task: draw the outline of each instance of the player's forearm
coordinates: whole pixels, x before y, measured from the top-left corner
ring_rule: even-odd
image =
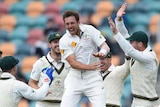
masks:
[[[109,51],[110,53],[110,49],[108,45],[104,42],[100,47],[102,49],[106,50],[108,54]]]
[[[78,61],[73,61],[75,62],[70,62],[71,67],[75,69],[82,70],[95,70],[95,68],[90,65],[84,64]]]
[[[122,18],[122,20],[118,20],[116,17],[115,21],[116,27],[119,32],[126,38],[129,37],[128,31],[125,26]]]
[[[33,88],[38,89],[39,88],[38,83],[37,81],[30,79],[29,83],[28,81],[29,86],[31,86]]]
[[[49,89],[49,84],[43,84],[42,87],[41,87],[38,89],[31,89],[31,88],[27,90],[26,95],[25,93],[24,97],[31,100],[43,100],[47,94]],[[33,90],[34,90],[34,91],[33,92]]]

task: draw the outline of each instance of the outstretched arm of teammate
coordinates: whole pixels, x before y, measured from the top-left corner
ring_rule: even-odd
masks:
[[[14,96],[18,96],[23,97],[30,100],[43,100],[47,94],[49,89],[49,86],[53,79],[53,78],[52,74],[54,70],[52,67],[49,67],[48,70],[47,68],[43,74],[43,79],[42,83],[43,83],[41,87],[38,89],[36,89],[32,88],[25,83],[20,81],[17,81],[14,86],[13,89],[14,94],[17,94]],[[16,100],[16,97],[15,98]]]
[[[121,7],[117,12],[116,19],[115,17],[115,22],[117,30],[126,38],[129,37],[128,31],[125,26],[123,20],[123,16],[127,13],[125,12],[127,7],[127,3],[124,3]]]

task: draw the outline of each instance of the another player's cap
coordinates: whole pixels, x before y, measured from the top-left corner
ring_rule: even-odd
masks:
[[[109,51],[105,57],[106,58],[111,58],[112,57],[112,53],[110,52]]]
[[[1,71],[6,70],[10,70],[11,69],[19,63],[19,60],[16,58],[12,56],[6,56],[0,59],[0,68],[3,70]]]
[[[61,34],[57,32],[54,32],[50,34],[49,33],[48,42],[50,42],[55,39],[59,39],[63,36]]]
[[[130,37],[126,38],[126,40],[133,41],[135,41],[142,42],[147,44],[148,42],[148,38],[147,34],[142,31],[136,31],[138,32],[134,32]]]

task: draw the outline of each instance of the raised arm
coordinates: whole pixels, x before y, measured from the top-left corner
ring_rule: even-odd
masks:
[[[126,38],[129,37],[128,31],[125,26],[123,20],[123,15],[127,12],[125,12],[127,7],[127,3],[124,3],[121,7],[117,12],[117,14],[115,20],[116,27],[119,32]]]

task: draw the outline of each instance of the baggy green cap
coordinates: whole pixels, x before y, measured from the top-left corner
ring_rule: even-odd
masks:
[[[59,39],[63,36],[59,33],[57,32],[56,32],[49,34],[48,41],[49,42],[50,42],[55,39]]]
[[[10,70],[11,69],[19,63],[19,60],[16,58],[12,56],[6,56],[0,59],[0,68],[3,70],[1,71],[6,70]]]
[[[147,44],[148,42],[148,38],[147,34],[142,31],[136,31],[138,32],[134,32],[130,37],[126,38],[126,40],[133,41],[135,41],[142,42]]]

